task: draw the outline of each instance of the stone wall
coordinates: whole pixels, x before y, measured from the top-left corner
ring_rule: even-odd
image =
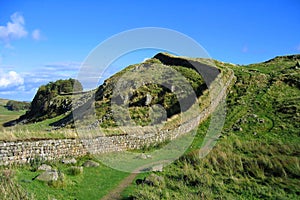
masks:
[[[4,142],[0,142],[0,165],[18,164],[29,163],[33,159],[37,157],[45,158],[43,159],[48,160],[58,159],[71,156],[81,156],[87,153],[86,149],[80,140],[70,139],[60,139],[58,140],[50,140],[28,141],[22,141]]]
[[[227,89],[234,77],[233,72],[228,81],[208,108],[204,109],[199,116],[181,125],[180,128],[173,130],[166,130],[157,132],[153,131],[149,131],[149,133],[143,134],[134,133],[121,135],[105,136],[87,139],[70,139],[27,141],[16,141],[8,142],[0,141],[0,165],[21,164],[28,163],[35,158],[40,157],[46,160],[58,160],[67,157],[76,157],[86,155],[88,152],[94,154],[107,153],[105,152],[123,151],[129,149],[135,149],[140,148],[146,145],[152,144],[174,139],[185,133],[189,132],[201,122],[207,118],[225,96]]]

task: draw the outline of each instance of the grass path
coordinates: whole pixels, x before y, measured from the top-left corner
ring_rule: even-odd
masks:
[[[113,190],[102,198],[100,199],[103,200],[121,200],[122,198],[121,194],[125,188],[126,188],[130,185],[131,185],[133,181],[138,174],[139,173],[131,173],[130,175],[121,181],[121,183]]]
[[[169,163],[171,161],[169,160],[163,160],[159,161],[144,165],[139,167],[132,172],[129,176],[122,180],[118,186],[109,193],[100,199],[103,200],[121,200],[122,198],[121,193],[128,187],[132,184],[134,179],[135,179],[137,175],[139,175],[141,171],[147,167],[157,164],[165,163]]]

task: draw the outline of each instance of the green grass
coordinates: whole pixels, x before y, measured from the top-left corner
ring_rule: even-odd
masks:
[[[50,126],[50,124],[64,117],[64,115],[61,115],[54,118],[44,120],[39,122],[23,125],[18,125],[10,127],[0,127],[0,140],[10,141],[19,140],[41,139],[55,139],[72,138],[76,138],[77,134],[75,129],[62,128],[57,130],[54,130],[52,126]]]
[[[0,170],[0,200],[15,199],[17,199],[30,200],[34,198],[33,196],[28,194],[24,188],[17,183],[14,178],[15,175],[13,170],[9,170],[5,169],[7,170]]]
[[[84,168],[83,173],[79,174],[76,173],[75,175],[70,173],[70,165],[66,165],[56,162],[54,163],[50,163],[52,167],[60,171],[65,174],[64,179],[62,183],[53,183],[49,184],[36,180],[31,179],[35,177],[41,172],[37,171],[32,171],[32,168],[30,166],[26,166],[14,168],[16,175],[15,179],[18,184],[28,192],[28,194],[34,196],[34,200],[57,199],[72,200],[76,199],[81,200],[87,200],[100,199],[104,196],[111,190],[117,186],[119,182],[125,178],[128,174],[128,173],[117,171],[107,167],[101,164],[99,167]],[[89,158],[85,157],[80,159],[76,166],[81,166],[84,161]]]

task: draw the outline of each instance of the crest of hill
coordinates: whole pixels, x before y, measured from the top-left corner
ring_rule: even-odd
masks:
[[[282,61],[299,61],[300,59],[300,54],[296,54],[292,55],[278,56],[276,56],[276,57],[266,61],[263,63],[268,63]]]

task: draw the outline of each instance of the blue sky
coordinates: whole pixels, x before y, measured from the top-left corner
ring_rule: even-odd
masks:
[[[31,100],[40,85],[63,78],[75,77],[82,62],[97,45],[106,39],[120,32],[135,28],[148,27],[160,27],[172,29],[187,35],[195,40],[205,48],[211,57],[218,60],[240,64],[244,64],[264,61],[279,55],[300,54],[300,1],[296,0],[250,1],[219,1],[215,0],[209,1],[119,1],[82,1],[60,0],[44,1],[0,0],[0,98],[5,98],[21,100]],[[141,62],[144,58],[153,56],[154,51],[145,51],[117,62],[118,67],[122,68],[131,63]]]

